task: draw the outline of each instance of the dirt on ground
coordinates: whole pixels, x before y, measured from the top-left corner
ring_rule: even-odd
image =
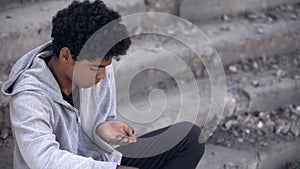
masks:
[[[208,141],[208,143],[239,149],[250,149],[252,148],[267,149],[270,144],[284,141],[289,142],[297,140],[300,140],[300,105],[289,105],[274,110],[250,112],[246,112],[230,116],[223,119],[214,133]],[[254,75],[266,72],[267,71],[273,71],[277,72],[272,76],[283,77],[287,77],[295,79],[299,79],[300,75],[298,71],[300,67],[300,51],[292,51],[294,52],[277,55],[266,55],[258,56],[252,59],[245,59],[225,66],[225,72],[227,76],[227,84],[229,87],[243,81],[243,77],[236,78],[235,75],[249,72]],[[254,11],[242,14],[237,17],[244,17],[254,24],[263,22],[275,22],[279,20],[299,20],[300,16],[300,4],[292,6],[290,5],[284,5],[263,11]],[[12,158],[13,140],[10,127],[7,123],[8,117],[2,116],[0,127],[1,134],[0,139],[0,160],[1,158],[0,168],[12,168]],[[160,83],[155,86],[147,89],[150,91],[154,88],[166,89],[171,88],[176,88],[177,85],[175,84],[173,79]],[[300,157],[298,161],[292,161],[286,164],[285,169],[300,169]],[[9,65],[3,72],[6,74],[0,75],[0,81],[6,79],[11,65]],[[9,114],[7,106],[0,103],[2,114]],[[195,73],[195,77],[199,78],[199,79],[207,76],[204,69],[201,76]],[[230,28],[222,27],[221,31],[230,31]],[[257,29],[259,34],[263,34],[264,29]],[[249,85],[259,85],[259,82],[254,81]],[[224,19],[229,18],[233,19],[235,18],[227,15]],[[142,93],[143,96],[148,94]]]

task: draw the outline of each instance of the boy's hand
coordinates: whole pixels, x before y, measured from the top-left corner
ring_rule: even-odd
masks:
[[[126,123],[121,121],[116,120],[113,120],[106,122],[114,129],[123,135],[127,136],[131,136],[129,137],[133,136],[134,132],[134,129],[131,127]]]
[[[132,137],[134,133],[134,129],[132,128],[127,124],[123,122],[117,120],[113,120],[104,123],[97,127],[96,132],[103,140],[110,144],[115,145],[126,145],[131,143],[136,142],[136,139]]]

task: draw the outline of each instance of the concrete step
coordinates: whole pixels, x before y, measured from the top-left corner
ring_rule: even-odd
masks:
[[[203,43],[193,43],[190,47],[204,51],[203,47],[208,44],[212,46],[212,51],[214,46],[218,52],[224,65],[229,64],[238,60],[257,57],[261,55],[275,54],[299,49],[300,37],[299,31],[300,29],[300,24],[299,20],[279,20],[275,22],[267,23],[255,23],[243,18],[237,18],[228,22],[218,22],[206,24],[199,24],[198,26],[205,35],[200,38],[207,36],[208,39],[201,39],[194,35],[190,25],[185,25],[179,22],[172,23],[166,29],[172,35],[181,34],[187,37],[189,42],[196,42],[203,40]],[[1,57],[1,67],[6,67],[2,65],[11,64],[24,53],[35,46],[49,40],[49,36],[51,27],[50,21],[51,17],[58,10],[69,4],[71,1],[46,1],[25,6],[22,8],[13,9],[6,11],[0,13],[0,22],[5,24],[0,24],[1,45],[0,49]],[[171,53],[160,52],[164,50],[173,52],[170,55],[176,55],[186,63],[190,69],[196,73],[202,72],[203,65],[191,50],[187,47],[178,42],[170,40],[172,38],[164,38],[159,37],[155,40],[142,39],[133,40],[133,45],[129,51],[129,55],[137,52],[143,49],[154,48],[137,53],[144,56],[148,59],[132,59],[128,65],[121,61],[116,65],[123,65],[119,71],[122,75],[117,77],[121,84],[129,79],[132,72],[139,72],[140,68],[147,68],[152,66],[162,67],[171,70],[174,76],[179,76],[187,71],[186,67],[178,66],[173,65],[179,62],[175,58],[165,57]],[[147,72],[137,79],[137,83],[132,84],[133,92],[138,92],[146,87],[163,81],[171,77],[163,73],[151,73]],[[135,1],[117,2],[107,1],[108,5],[112,7],[126,15],[128,11],[135,12],[145,10],[144,3],[137,0]],[[257,33],[257,28],[262,28],[264,33]],[[223,31],[222,27],[227,27],[231,29]],[[214,59],[208,62],[214,62]],[[131,28],[137,30],[139,29]]]
[[[236,15],[240,13],[250,11],[270,8],[271,7],[278,6],[284,4],[292,4],[300,2],[299,0],[209,0],[211,1],[203,0],[186,0],[182,2],[180,9],[180,16],[191,21],[196,22],[204,23],[210,21],[210,20],[219,19],[224,15]]]
[[[233,149],[221,146],[208,144],[207,146],[206,144],[206,149],[203,157],[199,163],[196,169],[229,169],[233,168],[246,169],[257,169],[258,158],[255,152],[243,151]]]
[[[226,97],[217,101],[225,101],[225,103],[217,103],[220,105],[225,105],[224,112],[217,112],[211,111],[211,107],[216,109],[216,105],[212,105],[211,83],[208,78],[197,80],[197,86],[192,82],[179,81],[179,84],[172,87],[167,85],[168,89],[156,88],[165,94],[158,93],[149,94],[155,88],[145,91],[139,95],[130,96],[130,102],[125,98],[119,98],[117,103],[120,119],[128,122],[137,129],[137,135],[142,134],[146,131],[150,131],[165,126],[172,124],[175,122],[187,120],[205,128],[204,133],[207,139],[212,133],[218,124],[219,120],[237,113],[259,111],[265,111],[287,106],[293,104],[300,105],[300,78],[292,78],[292,75],[300,72],[300,68],[296,69],[286,70],[286,74],[291,74],[291,77],[280,77],[276,76],[276,71],[267,71],[263,73],[254,75],[249,73],[240,74],[230,79],[246,79],[229,87],[228,86]],[[253,85],[252,81],[260,81],[258,86]],[[221,97],[221,91],[216,94],[217,98]]]
[[[66,0],[62,1],[54,0],[52,1],[44,1],[33,3],[26,3],[14,8],[7,9],[0,12],[0,52],[1,66],[5,65],[10,64],[15,61],[21,56],[36,46],[48,41],[52,38],[50,37],[51,31],[51,18],[55,15],[57,11],[69,5],[73,0]],[[104,2],[110,7],[114,9],[124,15],[127,15],[131,13],[142,12],[146,10],[143,1],[135,0],[117,1],[113,1],[105,0]]]
[[[204,155],[197,167],[197,169],[207,169],[205,168],[214,169],[233,169],[237,168],[242,169],[283,169],[286,163],[292,161],[299,160],[300,153],[299,152],[300,144],[299,139],[295,141],[289,142],[272,143],[268,149],[259,149],[255,147],[251,149],[238,150],[226,147],[215,145],[210,144],[206,145],[206,150]]]
[[[287,74],[292,76],[280,77],[275,75],[279,72],[275,70],[267,71],[262,74],[255,74],[247,73],[239,75],[236,77],[231,77],[231,79],[239,79],[240,82],[232,86],[228,87],[229,92],[233,94],[236,100],[235,113],[244,112],[262,111],[273,110],[282,107],[295,104],[296,105],[300,104],[300,92],[299,88],[300,82],[299,78],[294,78],[293,76],[299,74],[300,70],[298,66],[298,68],[287,70]],[[244,81],[240,79],[247,79]]]
[[[19,7],[25,4],[26,3],[33,3],[43,1],[48,1],[46,0],[1,0],[0,3],[0,8],[3,9],[12,8]]]
[[[261,54],[276,53],[288,50],[292,50],[299,46],[299,35],[297,30],[299,30],[299,20],[281,21],[270,23],[255,23],[253,24],[245,20],[239,18],[228,23],[224,22],[225,23],[216,22],[209,24],[199,24],[197,25],[212,41],[222,57],[225,64],[229,62],[233,59],[237,60],[251,55],[256,56]],[[72,0],[68,0],[64,1],[48,1],[26,4],[19,8],[14,8],[9,10],[5,10],[0,13],[0,39],[1,45],[0,49],[1,65],[4,65],[13,62],[30,49],[42,43],[50,40],[51,20],[52,17],[56,12],[69,4]],[[146,11],[147,6],[143,2],[138,0],[131,1],[126,1],[119,2],[111,1],[104,1],[107,5],[120,12],[124,15]],[[282,0],[277,0],[275,4],[277,5],[282,3]],[[295,1],[291,0],[284,3],[292,3]],[[231,29],[229,30],[220,30],[225,28],[224,27]],[[274,6],[272,5],[266,5],[265,7]],[[264,33],[257,33],[262,30]],[[177,29],[186,29],[180,27]]]
[[[216,113],[208,114],[211,103],[211,89],[209,79],[202,79],[197,81],[199,88],[200,99],[198,103],[200,106],[196,118],[194,114],[196,100],[193,84],[187,83],[177,84],[181,88],[168,86],[169,90],[164,90],[165,96],[153,93],[149,96],[148,92],[131,97],[131,103],[121,101],[117,103],[119,112],[118,119],[128,122],[132,126],[136,129],[136,135],[138,136],[153,130],[170,125],[182,120],[191,119],[195,118],[194,121],[196,125],[205,125],[212,128],[203,128],[203,132],[209,132],[208,135],[212,135],[215,128],[218,123],[218,119],[226,117],[236,113],[256,111],[272,110],[280,107],[284,107],[291,104],[300,105],[300,79],[296,79],[292,78],[294,74],[299,74],[300,68],[292,69],[286,71],[288,77],[280,77],[276,76],[276,71],[268,71],[256,74],[250,73],[240,73],[229,78],[237,83],[230,87],[229,86],[225,100],[225,106],[224,113]],[[214,169],[231,169],[235,168],[246,169],[282,169],[287,162],[298,160],[300,155],[299,152],[300,144],[299,140],[287,142],[270,142],[268,148],[253,147],[249,146],[249,149],[237,149],[215,145],[208,144],[203,158],[198,165],[197,169],[207,168]],[[159,116],[147,122],[146,121],[134,122],[131,116],[127,116],[124,112],[128,112],[134,116],[138,116],[151,117],[147,114],[158,114]],[[261,83],[257,86],[252,85],[253,80],[257,80]],[[129,107],[133,105],[135,109],[140,110],[139,114],[133,114],[137,113]],[[186,89],[190,91],[187,93],[183,93]]]
[[[211,41],[210,45],[215,46],[221,57],[223,64],[228,64],[241,59],[252,58],[262,55],[284,52],[299,49],[300,37],[299,33],[300,25],[298,20],[280,20],[276,22],[268,23],[256,23],[254,24],[249,21],[242,18],[238,18],[229,22],[219,22],[202,25],[198,25]],[[29,49],[49,39],[50,23],[50,16],[54,15],[56,11],[69,4],[69,1],[47,1],[25,6],[22,8],[14,9],[0,13],[1,22],[6,24],[0,24],[1,30],[1,64],[4,65],[11,63]],[[142,60],[138,59],[130,61],[131,63],[122,67],[119,72],[122,72],[122,76],[117,77],[121,84],[128,79],[131,72],[137,72],[141,68],[147,68],[154,65],[160,67],[169,68],[175,76],[184,74],[187,68],[178,66],[174,68],[174,64],[178,61],[166,56],[166,53],[155,50],[146,50],[138,54],[148,56],[147,60]],[[142,49],[153,48],[171,51],[186,63],[194,71],[202,71],[203,66],[190,50],[190,49],[177,42],[171,41],[168,39],[159,39],[155,41],[142,39],[134,41],[132,48],[129,51],[129,55]],[[143,75],[133,86],[134,92],[138,92],[146,87],[168,79],[170,76],[163,74],[153,74],[156,76],[151,76],[149,72]],[[193,36],[193,30],[187,25],[175,23],[167,28],[170,33],[177,34],[182,34],[188,38],[190,42],[199,41],[197,37]],[[114,2],[106,3],[120,11],[133,11],[128,6],[137,10],[143,11],[144,4],[139,1],[128,1],[128,4]],[[208,44],[195,43],[192,47],[203,51],[203,46]],[[264,34],[256,33],[258,28],[264,28]],[[221,29],[223,26],[231,28],[225,31]],[[122,61],[116,64],[123,64]]]
[[[292,142],[285,142],[273,143],[269,149],[262,151],[257,151],[258,159],[259,161],[257,169],[280,169],[284,168],[286,163],[294,161],[299,160],[300,154],[299,150],[300,148],[300,140],[298,139]]]
[[[286,21],[282,20],[272,23],[253,23],[243,19],[238,19],[228,23],[216,23],[208,25],[197,25],[205,33],[215,46],[221,58],[224,65],[240,60],[250,58],[254,58],[263,55],[269,55],[286,53],[292,51],[299,49],[300,43],[300,36],[299,32],[300,28],[300,24],[299,20],[295,21],[291,20]],[[221,31],[222,27],[230,28],[230,31]],[[259,29],[263,29],[263,33],[258,33]]]
[[[179,75],[189,70],[185,66],[187,65],[190,70],[194,72],[195,76],[201,76],[201,72],[203,71],[203,67],[215,62],[215,57],[212,57],[206,61],[207,65],[203,65],[202,61],[190,49],[195,49],[202,51],[208,47],[216,57],[215,49],[217,51],[224,66],[242,60],[253,59],[263,55],[268,56],[272,56],[276,54],[280,54],[298,50],[300,45],[300,24],[299,20],[282,20],[272,23],[253,23],[247,19],[239,18],[228,22],[218,22],[214,23],[197,25],[204,34],[200,36],[193,34],[193,30],[188,26],[176,23],[167,27],[167,30],[174,33],[174,36],[170,38],[155,36],[152,38],[147,37],[139,39],[133,39],[133,44],[126,57],[130,57],[135,59],[126,59],[115,64],[118,69],[117,77],[122,85],[131,78],[133,72],[140,72],[141,68],[145,69],[155,67],[164,70],[172,70],[172,75]],[[148,86],[167,80],[170,76],[168,74],[152,70],[148,71],[144,70],[141,76],[137,76],[135,81],[133,81],[132,88],[134,92],[138,92]],[[187,47],[172,38],[178,35],[185,36],[188,42],[193,42]],[[261,34],[256,31],[262,27],[265,33]],[[223,31],[221,27],[227,27],[231,29],[227,31]],[[184,65],[179,66],[178,59],[183,61]]]
[[[0,148],[1,153],[0,154],[1,163],[0,164],[0,168],[5,169],[9,169],[13,168],[13,148],[12,146],[8,147],[10,146],[1,145]],[[1,142],[4,142],[2,140],[1,140]],[[12,140],[13,139],[9,140],[12,141]],[[4,143],[2,143],[0,143],[2,144]]]

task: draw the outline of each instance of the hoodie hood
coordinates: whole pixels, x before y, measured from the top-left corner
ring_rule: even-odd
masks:
[[[13,97],[23,92],[31,92],[38,93],[57,103],[54,107],[61,111],[61,106],[66,106],[69,113],[61,113],[58,115],[54,115],[50,117],[57,117],[63,114],[65,115],[70,114],[75,111],[76,115],[81,126],[89,138],[106,152],[108,152],[107,158],[111,161],[118,161],[120,164],[121,154],[118,152],[110,145],[101,139],[96,133],[96,127],[105,121],[115,119],[116,115],[115,90],[114,75],[112,66],[107,66],[106,76],[107,78],[101,80],[96,86],[86,89],[80,89],[80,103],[79,110],[68,104],[63,98],[60,87],[49,68],[48,68],[44,59],[53,56],[51,41],[44,44],[32,50],[20,58],[15,64],[12,69],[8,80],[2,85],[2,92],[6,95]],[[66,126],[71,126],[76,123],[68,118],[65,118],[69,120],[52,120],[56,123],[64,121],[69,124]],[[58,124],[53,126],[66,125],[64,124]],[[44,97],[39,98],[44,100]],[[51,113],[57,113],[57,111]]]
[[[46,65],[46,63],[43,58],[51,57],[53,54],[51,47],[52,43],[48,42],[34,49],[27,53],[18,60],[13,67],[9,76],[9,78],[2,86],[2,91],[5,95],[12,96],[17,94],[23,91],[34,91],[41,92],[46,91],[49,93],[53,100],[63,101],[63,99],[60,92],[60,88],[50,70]]]

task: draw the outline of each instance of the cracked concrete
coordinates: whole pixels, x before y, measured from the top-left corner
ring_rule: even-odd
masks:
[[[300,37],[299,34],[299,21],[288,21],[278,22],[271,24],[260,23],[255,25],[264,27],[265,34],[262,35],[255,32],[256,28],[251,26],[252,24],[239,19],[226,24],[230,29],[230,31],[221,30],[221,22],[202,24],[197,25],[208,35],[222,56],[224,65],[237,60],[254,57],[268,53],[277,53],[291,51],[299,48]],[[18,8],[5,11],[0,13],[0,27],[1,45],[0,50],[1,56],[1,65],[10,64],[25,52],[31,48],[45,41],[49,41],[49,33],[51,28],[50,23],[51,16],[59,9],[66,5],[71,1],[47,1],[34,4],[25,4],[22,9]],[[227,95],[224,115],[227,116],[238,112],[270,109],[292,103],[299,104],[300,88],[300,83],[299,79],[282,78],[282,80],[272,83],[274,79],[266,79],[266,77],[253,77],[253,80],[257,78],[267,84],[262,84],[257,87],[253,87],[250,80],[245,83],[232,89]],[[295,0],[284,1],[280,0],[273,1],[267,0],[258,3],[254,3],[249,1],[240,1],[240,3],[233,3],[235,0],[230,1],[232,5],[225,8],[219,8],[222,6],[220,1],[207,1],[207,3],[218,3],[214,11],[202,3],[198,6],[193,4],[189,5],[189,0],[183,1],[179,11],[178,4],[167,6],[159,6],[156,2],[161,2],[158,0],[149,0],[141,1],[137,0],[119,1],[105,1],[123,14],[129,14],[133,12],[141,12],[153,10],[166,10],[172,13],[194,20],[209,21],[213,18],[218,18],[224,14],[235,14],[245,10],[250,10],[257,9],[261,7],[267,7],[281,3],[289,3],[300,2]],[[240,151],[212,145],[208,145],[204,159],[200,163],[198,168],[210,168],[214,169],[234,166],[239,164],[241,168],[254,169],[270,169],[276,165],[279,166],[280,159],[287,158],[299,157],[298,152],[292,151],[299,149],[298,144],[297,143],[278,148],[272,147],[270,152],[260,152]],[[203,119],[207,117],[210,101],[209,88],[203,87],[201,93],[204,99],[201,100],[202,109],[199,113],[201,116],[196,120],[199,124],[203,123]],[[139,83],[137,89],[142,90],[153,82],[157,83],[168,78],[161,75],[156,79],[152,79],[146,76],[144,79],[150,79],[144,83]],[[177,111],[178,100],[175,91],[171,98],[169,108],[170,112]],[[156,127],[158,128],[167,123],[172,123],[174,119],[163,116],[165,119],[156,121]],[[155,129],[154,125],[152,126],[140,126],[138,133],[149,131]],[[191,53],[178,48],[177,54],[179,53],[183,58]],[[208,82],[204,79],[198,82],[202,86]],[[154,60],[150,63],[159,64],[158,60]],[[290,150],[291,156],[283,153]],[[155,102],[160,104],[160,100],[156,97]],[[198,64],[194,69],[201,69]],[[273,102],[268,101],[270,97],[273,98]],[[246,35],[240,32],[251,32]],[[184,96],[192,101],[194,99]],[[192,7],[198,9],[192,11]],[[7,77],[1,77],[2,81]],[[182,72],[178,71],[179,77]],[[158,110],[155,106],[153,110]],[[246,5],[252,3],[255,5]],[[153,9],[151,5],[157,8]],[[270,153],[275,156],[269,156]],[[190,111],[187,107],[186,111]]]

